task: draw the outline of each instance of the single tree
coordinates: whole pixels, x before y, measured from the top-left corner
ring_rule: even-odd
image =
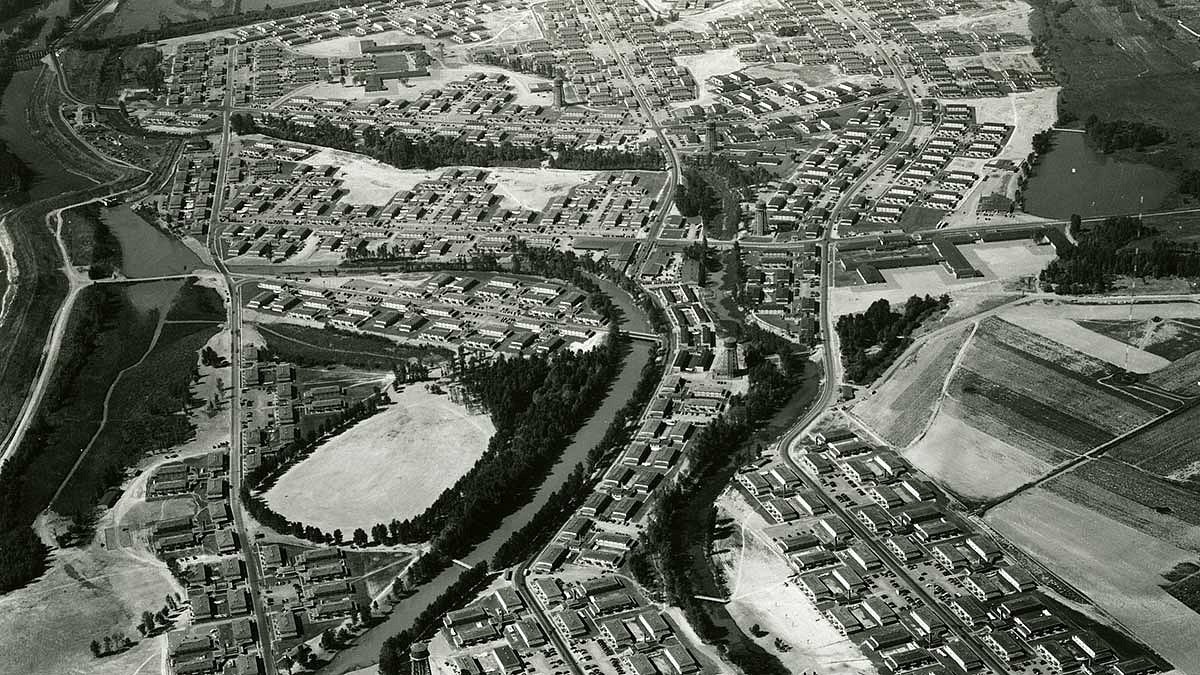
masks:
[[[101,654],[101,645],[97,640],[93,639],[90,644],[90,649],[95,657],[99,657]]]

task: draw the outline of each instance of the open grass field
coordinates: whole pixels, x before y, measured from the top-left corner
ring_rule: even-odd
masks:
[[[1123,367],[1134,373],[1150,373],[1169,365],[1169,359],[1142,349],[1136,346],[1090,330],[1064,314],[1064,307],[1054,304],[1028,304],[1011,308],[1000,314],[1003,319],[1062,345],[1099,359],[1111,365]]]
[[[140,637],[136,627],[142,611],[156,611],[163,606],[165,594],[182,591],[163,564],[145,552],[134,552],[124,549],[109,551],[102,548],[99,538],[87,547],[57,550],[52,553],[52,566],[48,573],[30,585],[0,597],[0,672],[15,675],[61,675],[65,673],[86,673],[98,675],[129,675],[136,672],[157,674],[163,650],[161,643],[165,637],[142,639],[129,651],[100,659],[93,657],[88,647],[91,641],[120,631],[137,641]]]
[[[1170,365],[1150,375],[1146,380],[1153,385],[1174,392],[1190,395],[1200,394],[1200,350],[1187,355],[1177,360]]]
[[[1010,541],[1030,554],[1084,594],[1182,672],[1200,672],[1200,617],[1161,588],[1162,574],[1182,562],[1196,561],[1196,553],[1176,546],[1042,488],[1036,488],[989,512],[985,520]]]
[[[970,334],[970,327],[930,339],[906,354],[889,377],[854,406],[854,413],[887,441],[897,447],[905,448],[915,441],[924,431],[930,418],[938,408],[944,385],[957,355]]]
[[[989,318],[982,321],[978,335],[981,340],[988,340],[1001,347],[1008,347],[1028,353],[1031,357],[1054,363],[1064,369],[1088,378],[1099,376],[1109,370],[1108,365],[1103,361],[1067,347],[1051,339],[999,318]]]
[[[929,429],[918,441],[903,452],[904,457],[945,487],[966,500],[984,500],[1002,495],[1047,473],[1052,466],[1036,455],[1006,441],[964,421],[964,411],[957,401],[947,400],[942,406]]]
[[[482,454],[494,429],[487,415],[473,415],[446,396],[431,394],[419,386],[410,386],[392,397],[396,402],[378,414],[359,423],[324,444],[282,476],[265,496],[272,508],[289,519],[302,521],[328,531],[338,528],[351,533],[357,526],[368,530],[372,524],[417,516],[469,469]]]
[[[1197,432],[1200,427],[1200,408],[1194,407],[1183,411],[1157,424],[1126,439],[1107,451],[1106,456],[1129,463],[1157,475],[1177,479],[1186,479],[1200,474],[1200,436]]]

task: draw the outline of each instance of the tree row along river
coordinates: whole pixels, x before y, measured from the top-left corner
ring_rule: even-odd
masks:
[[[551,494],[560,488],[576,465],[585,459],[590,449],[600,442],[617,411],[632,397],[642,370],[650,358],[650,343],[632,341],[630,349],[607,395],[596,412],[575,435],[530,502],[511,515],[484,541],[477,545],[465,562],[472,565],[482,561],[489,562],[502,543],[527,522],[547,500]],[[377,662],[381,645],[385,639],[411,626],[420,613],[465,571],[453,564],[432,580],[418,588],[416,593],[398,603],[388,618],[361,638],[356,644],[340,653],[320,672],[335,675],[359,669]]]

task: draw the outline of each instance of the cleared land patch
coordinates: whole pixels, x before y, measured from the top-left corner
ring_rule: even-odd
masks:
[[[393,395],[395,404],[335,437],[284,474],[265,495],[271,508],[288,518],[319,527],[326,532],[338,528],[347,532],[396,518],[401,520],[418,515],[470,468],[483,453],[495,428],[486,414],[473,415],[444,395],[431,394],[417,385]]]
[[[903,452],[904,457],[920,469],[957,494],[966,499],[985,499],[1000,496],[1050,471],[1051,465],[1037,456],[964,422],[959,416],[960,406],[954,401],[947,401],[922,439]]]
[[[1161,356],[1145,351],[1135,346],[1089,330],[1069,318],[1063,317],[1057,305],[1024,305],[1007,310],[1001,314],[1005,320],[1056,342],[1114,365],[1124,367],[1132,373],[1149,373],[1169,365],[1169,360]]]
[[[1042,488],[1036,488],[989,512],[986,521],[1009,540],[1031,554],[1113,616],[1182,672],[1200,672],[1200,624],[1195,613],[1160,587],[1161,577],[1154,572],[1169,569],[1177,563],[1195,560],[1196,554],[1154,537]]]
[[[875,389],[875,393],[855,406],[854,412],[890,443],[901,448],[907,447],[920,435],[937,408],[944,384],[958,353],[970,332],[970,327],[962,330],[935,337],[921,344],[898,364],[887,381]]]

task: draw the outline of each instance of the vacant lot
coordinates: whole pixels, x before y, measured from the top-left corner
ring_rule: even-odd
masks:
[[[888,379],[854,407],[854,413],[892,444],[901,448],[907,447],[923,433],[931,415],[937,410],[946,380],[956,357],[971,331],[968,326],[961,330],[935,337],[920,344],[904,356]]]
[[[1160,588],[1161,574],[1180,562],[1195,561],[1196,553],[1177,547],[1041,488],[1035,488],[990,512],[986,519],[1001,534],[1032,555],[1114,617],[1182,672],[1200,672],[1200,621],[1195,613]]]
[[[833,674],[844,673],[873,673],[877,670],[853,642],[841,635],[791,579],[792,573],[787,563],[780,555],[757,538],[750,530],[762,528],[766,523],[739,494],[726,492],[717,500],[718,507],[735,519],[735,534],[721,545],[729,545],[728,552],[720,554],[716,560],[730,589],[731,601],[726,606],[731,616],[747,635],[752,635],[751,628],[759,625],[762,636],[753,638],[764,649],[776,655],[791,673],[814,671]],[[779,638],[790,647],[790,651],[780,652],[773,644]]]
[[[443,395],[430,394],[419,386],[411,386],[393,397],[396,402],[382,412],[359,423],[329,441],[281,477],[265,496],[271,507],[285,517],[328,530],[341,529],[346,532],[396,518],[402,520],[419,514],[468,470],[482,454],[495,428],[486,415],[473,415]]]
[[[967,500],[984,500],[1002,495],[1043,475],[1050,470],[1051,465],[1034,454],[991,435],[962,420],[963,410],[956,401],[948,400],[943,405],[926,434],[916,443],[903,452],[905,458],[950,490]]]

